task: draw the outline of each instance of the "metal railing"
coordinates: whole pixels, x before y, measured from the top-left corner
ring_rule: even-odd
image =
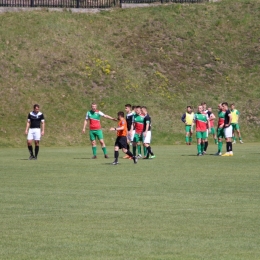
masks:
[[[155,3],[196,3],[205,2],[209,0],[0,0],[0,7],[32,7],[55,8],[109,8],[117,6],[124,4],[131,4],[148,3],[146,4]]]

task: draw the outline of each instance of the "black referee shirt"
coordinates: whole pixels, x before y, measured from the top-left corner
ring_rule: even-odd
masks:
[[[224,125],[229,124],[230,124],[229,121],[230,123],[229,119],[229,115],[231,114],[231,111],[228,109],[225,113],[224,121]]]
[[[144,127],[143,131],[146,131],[146,127],[148,123],[149,125],[148,131],[151,131],[151,116],[150,118],[149,114],[146,114],[144,118]]]
[[[133,113],[130,113],[126,115],[127,129],[129,132],[131,129],[131,128],[133,121]]]
[[[39,112],[37,114],[33,111],[29,113],[28,116],[28,120],[30,123],[30,128],[40,128],[41,124],[41,122],[45,121],[44,120],[44,116],[43,113]]]

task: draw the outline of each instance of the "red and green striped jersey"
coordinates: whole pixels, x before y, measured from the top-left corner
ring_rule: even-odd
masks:
[[[220,110],[218,113],[219,120],[218,121],[218,127],[222,125],[223,128],[224,125],[225,111]]]
[[[202,132],[207,131],[207,125],[208,119],[207,115],[199,113],[196,113],[194,116],[194,121],[196,124],[196,131],[198,132]]]
[[[135,133],[140,134],[142,134],[144,126],[144,115],[142,115],[134,114],[133,119],[133,121],[135,129]]]
[[[97,111],[94,111],[91,110],[86,113],[86,120],[89,120],[89,129],[92,130],[99,130],[101,129],[100,118],[102,116],[104,116],[104,113],[100,111],[96,110]]]

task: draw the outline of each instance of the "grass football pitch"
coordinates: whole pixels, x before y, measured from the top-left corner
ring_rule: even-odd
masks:
[[[0,149],[0,212],[0,259],[219,259],[260,259],[260,157],[259,144],[234,144],[234,157],[226,157],[212,156],[216,151],[216,145],[209,145],[207,156],[196,157],[196,146],[153,146],[157,158],[150,160],[139,160],[136,166],[131,160],[120,159],[120,165],[115,166],[109,165],[113,160],[113,147],[108,147],[110,159],[104,159],[100,147],[98,147],[98,160],[91,160],[91,147],[45,148],[41,145],[38,161],[28,161],[28,149]],[[120,151],[120,157],[124,156]]]

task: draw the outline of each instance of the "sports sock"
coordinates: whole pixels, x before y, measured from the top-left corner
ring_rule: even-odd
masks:
[[[92,146],[92,151],[94,156],[98,155],[97,154],[97,147],[96,146]]]
[[[229,142],[229,152],[232,152],[232,142]]]
[[[236,137],[234,136],[232,137],[233,141],[236,141]]]
[[[131,157],[135,156],[128,150],[127,150],[126,154]]]
[[[114,151],[114,153],[115,161],[118,162],[119,152],[118,151]]]
[[[214,139],[216,145],[218,143],[217,139]]]
[[[127,149],[128,151],[130,147],[128,143],[127,145]]]
[[[33,150],[31,145],[29,146],[28,144],[28,149],[31,156],[33,156]]]
[[[35,146],[35,157],[39,156],[38,155],[39,150],[39,146]]]
[[[201,153],[201,144],[197,144],[198,155],[199,154]]]
[[[189,137],[189,140],[191,144],[192,142],[192,137]]]
[[[208,143],[208,141],[205,141],[204,146],[204,151],[207,151]]]
[[[147,156],[148,158],[149,154],[153,155],[151,151],[151,147],[149,145],[147,148],[147,153],[148,151]]]
[[[137,145],[138,150],[138,154],[141,154],[141,145]]]
[[[223,142],[221,141],[219,141],[218,144],[218,152],[221,153],[222,151]]]
[[[201,153],[203,153],[205,147],[205,143],[201,143]]]
[[[187,136],[185,136],[185,142],[188,143],[189,143],[189,137]]]
[[[241,136],[240,138],[239,136],[239,140],[242,140]]]
[[[102,147],[102,149],[105,156],[107,153],[106,147]]]
[[[133,146],[133,155],[136,156],[136,146]]]
[[[144,146],[143,151],[144,149],[144,156],[147,156],[147,147]]]

